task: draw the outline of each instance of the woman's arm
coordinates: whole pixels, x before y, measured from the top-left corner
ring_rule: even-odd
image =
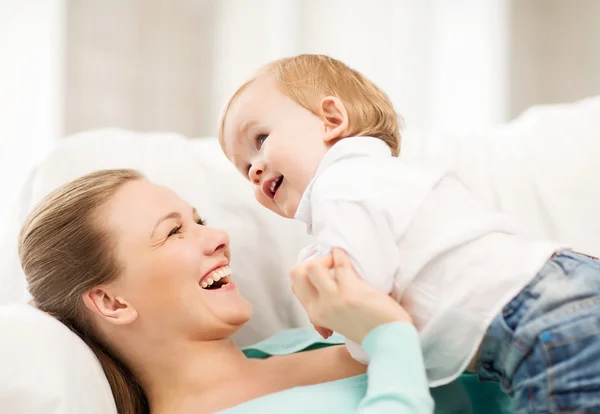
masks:
[[[379,326],[372,330],[365,338],[362,344],[369,357],[367,393],[357,409],[357,413],[366,414],[382,414],[391,413],[410,414],[433,413],[434,403],[428,388],[417,332],[413,325],[406,322],[395,322]]]
[[[292,271],[292,287],[314,323],[334,330],[354,341],[362,344],[369,357],[368,373],[369,377],[367,393],[357,408],[357,413],[366,414],[385,413],[416,414],[432,414],[434,404],[427,385],[424,366],[417,333],[407,312],[389,296],[377,290],[359,279],[346,255],[338,249],[334,249],[332,256],[301,264]],[[334,269],[334,276],[329,272]]]

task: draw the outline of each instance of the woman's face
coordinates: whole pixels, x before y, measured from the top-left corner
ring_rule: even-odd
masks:
[[[122,268],[119,277],[109,285],[114,298],[119,298],[133,310],[135,315],[133,324],[151,339],[174,338],[205,340],[221,339],[230,335],[251,318],[251,306],[240,294],[232,280],[228,265],[230,256],[228,235],[224,232],[205,225],[195,210],[172,191],[144,180],[128,182],[121,187],[107,205],[109,230],[115,235],[117,259]]]

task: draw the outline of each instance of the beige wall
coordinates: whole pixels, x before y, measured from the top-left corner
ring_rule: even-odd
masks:
[[[143,131],[158,130],[179,132],[189,136],[214,135],[216,120],[215,97],[219,91],[216,68],[226,75],[231,62],[213,62],[220,55],[215,49],[217,36],[226,36],[235,42],[243,42],[235,27],[224,34],[218,24],[220,16],[217,0],[67,0],[65,133],[72,133],[86,129],[107,126],[124,127]],[[507,113],[511,118],[533,104],[568,101],[600,93],[600,0],[506,0],[510,10],[507,73]],[[257,6],[258,14],[252,17],[239,16],[275,38],[286,42],[285,32],[295,29],[282,26],[276,17],[260,14]],[[284,8],[305,0],[265,0],[261,3]],[[257,50],[242,47],[243,56],[257,54]],[[315,16],[298,18],[313,21]]]
[[[510,73],[509,115],[514,116],[529,106],[539,103],[555,103],[579,99],[587,96],[600,94],[600,0],[512,0],[511,10]]]
[[[176,131],[191,136],[200,136],[208,133],[205,127],[211,120],[207,119],[211,113],[207,108],[212,76],[210,72],[212,65],[205,64],[207,59],[212,59],[213,1],[192,0],[68,0],[67,23],[65,129],[67,133],[104,126],[117,126],[145,131],[150,130]]]

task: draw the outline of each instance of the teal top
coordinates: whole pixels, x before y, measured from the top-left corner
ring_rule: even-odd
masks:
[[[417,332],[412,325],[397,322],[380,326],[367,335],[363,343],[363,349],[368,353],[370,361],[366,374],[314,385],[292,388],[243,403],[221,412],[226,414],[273,413],[307,414],[356,413],[369,414],[373,413],[448,414],[510,414],[510,400],[503,394],[495,383],[479,383],[472,375],[463,375],[459,381],[431,390],[427,388],[425,373]],[[344,343],[344,338],[336,334],[324,341],[315,331],[308,329],[296,329],[284,331],[243,351],[250,358],[266,358],[277,355],[285,355]]]

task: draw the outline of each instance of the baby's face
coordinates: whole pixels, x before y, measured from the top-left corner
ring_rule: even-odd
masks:
[[[232,102],[225,120],[223,131],[223,148],[227,157],[236,167],[253,185],[256,199],[264,206],[282,216],[290,218],[294,217],[301,198],[329,146],[324,139],[324,127],[323,120],[295,102],[277,89],[276,81],[268,78],[260,78],[252,83]]]

